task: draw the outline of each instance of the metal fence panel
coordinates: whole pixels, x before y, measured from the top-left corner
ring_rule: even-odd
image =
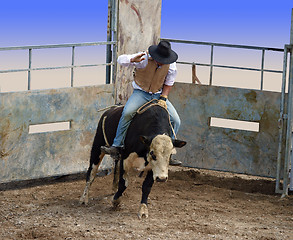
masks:
[[[176,83],[170,95],[170,99],[179,113],[182,123],[179,133],[178,138],[182,138],[188,142],[187,146],[183,149],[178,150],[178,158],[187,166],[240,173],[271,177],[275,177],[276,173],[278,146],[278,128],[279,110],[281,93],[242,89],[199,85],[183,83]],[[211,117],[258,122],[259,124],[259,132],[248,131],[224,128],[211,127],[209,122]]]
[[[113,85],[105,85],[101,86],[95,86],[75,88],[57,89],[8,93],[1,93],[0,98],[1,115],[0,120],[0,182],[8,182],[18,180],[25,180],[51,176],[68,174],[85,171],[88,166],[91,147],[99,118],[104,111],[99,111],[106,107],[110,106],[114,103],[113,92]],[[29,126],[34,124],[53,123],[56,122],[70,122],[70,129],[62,131],[29,134]]]

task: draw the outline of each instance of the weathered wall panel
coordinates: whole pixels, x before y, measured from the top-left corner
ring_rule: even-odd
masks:
[[[178,137],[187,140],[188,144],[185,148],[178,151],[179,158],[188,166],[241,173],[264,176],[275,177],[276,173],[276,166],[278,147],[278,124],[280,100],[280,93],[269,92],[253,90],[230,88],[211,86],[200,86],[193,84],[176,83],[170,95],[170,99],[178,111],[182,121],[182,125],[179,131]],[[209,121],[210,117],[259,122],[260,126],[259,132],[255,132],[240,130],[213,127],[209,126]]]
[[[154,0],[150,1],[140,0],[119,0],[118,30],[118,56],[122,54],[132,54],[138,52],[147,50],[150,45],[157,44],[160,36],[161,24],[161,0]],[[118,65],[116,85],[117,102],[125,103],[132,92],[132,88],[131,83],[133,79],[133,67],[126,68]]]
[[[76,88],[60,89],[7,93],[1,93],[0,104],[1,108],[0,129],[0,182],[5,182],[17,180],[24,180],[57,175],[74,173],[86,170],[88,166],[91,147],[99,118],[103,112],[98,112],[99,110],[114,104],[113,91],[113,85],[105,85],[103,86],[96,86]],[[29,134],[29,125],[56,122],[71,121],[71,130],[54,132]]]

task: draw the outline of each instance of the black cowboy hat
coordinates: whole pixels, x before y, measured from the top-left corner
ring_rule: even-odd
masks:
[[[164,64],[170,64],[174,62],[178,59],[178,56],[176,52],[175,52],[171,49],[171,45],[169,41],[162,40],[158,45],[154,45],[150,46],[148,50],[152,58],[159,63]]]

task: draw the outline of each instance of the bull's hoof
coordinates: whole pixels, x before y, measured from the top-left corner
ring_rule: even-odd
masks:
[[[115,210],[119,209],[121,201],[121,200],[119,197],[117,200],[113,199],[112,201],[113,209]]]
[[[87,205],[88,205],[88,197],[87,197],[83,195],[82,195],[79,201],[80,205],[84,205],[82,204]]]
[[[113,183],[112,187],[112,191],[114,195],[118,190],[118,182],[117,184]]]
[[[139,219],[148,218],[148,209],[147,205],[143,203],[143,204],[140,205],[140,209],[138,213],[138,217]]]
[[[87,205],[89,200],[88,187],[86,186],[82,195],[80,198],[79,202],[82,206],[82,204]]]

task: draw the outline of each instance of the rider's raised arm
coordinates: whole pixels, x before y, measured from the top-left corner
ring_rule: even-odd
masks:
[[[124,54],[125,55],[120,55],[117,60],[118,64],[119,64],[126,67],[130,66],[134,66],[137,68],[145,68],[147,65],[148,61],[148,57],[146,53],[147,52],[138,52],[140,53],[132,54],[128,54],[130,55]]]

